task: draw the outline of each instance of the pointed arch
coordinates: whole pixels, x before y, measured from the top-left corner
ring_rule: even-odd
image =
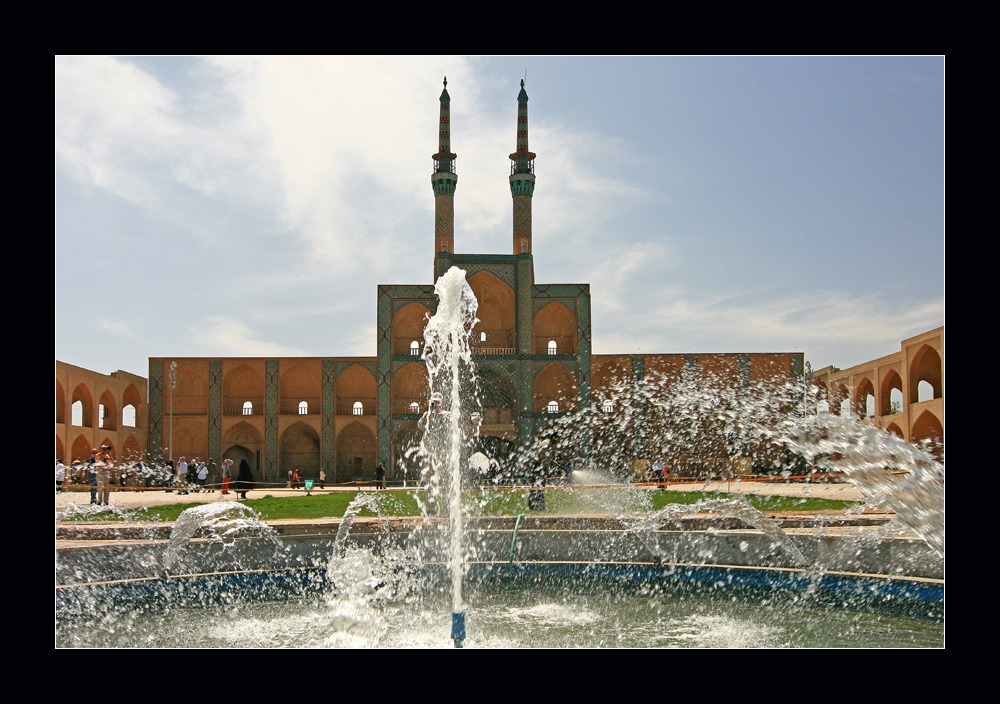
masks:
[[[391,322],[392,339],[391,346],[394,355],[412,356],[411,346],[414,341],[418,343],[418,355],[423,346],[423,334],[427,319],[431,316],[432,312],[427,306],[417,302],[411,302],[398,310],[393,316]]]
[[[57,379],[56,384],[56,423],[65,423],[66,393],[61,381]]]
[[[576,344],[577,322],[576,317],[570,309],[561,302],[553,301],[542,308],[535,314],[533,322],[534,350],[534,355],[543,355],[550,354],[550,343],[555,343],[555,354],[564,355],[576,354]]]
[[[855,393],[855,409],[858,416],[862,418],[874,416],[876,412],[874,392],[874,386],[870,379],[863,377],[857,385]]]
[[[902,412],[902,381],[900,375],[894,370],[890,370],[883,378],[881,386],[881,407],[879,410],[879,415],[890,415]],[[894,406],[898,402],[898,409]],[[893,394],[895,390],[899,394]]]
[[[478,302],[477,318],[480,320],[472,330],[473,347],[504,349],[514,347],[516,318],[516,299],[512,288],[490,272],[484,270],[466,278]],[[481,339],[484,332],[487,339]]]
[[[264,380],[259,373],[246,364],[242,364],[225,375],[223,382],[223,406],[225,415],[245,415],[245,404],[248,402],[252,404],[253,409],[264,409]]]
[[[279,463],[280,467],[279,476],[283,476],[288,470],[297,467],[303,477],[317,477],[320,467],[320,439],[318,433],[304,422],[296,422],[282,433],[279,450],[280,454]]]
[[[575,376],[566,366],[559,362],[551,362],[537,376],[534,381],[534,410],[538,413],[548,413],[549,403],[556,402],[559,408],[559,412],[569,412],[576,411],[578,406],[578,386]]]
[[[360,422],[354,421],[345,427],[339,434],[337,440],[338,475],[359,479],[371,478],[374,474],[377,451],[376,439],[374,433]]]
[[[927,382],[933,388],[933,399],[943,398],[942,369],[941,357],[933,347],[925,344],[917,351],[911,362],[908,376],[909,390],[909,403],[918,403],[919,395],[918,387],[921,381]]]
[[[281,374],[279,381],[279,406],[281,413],[290,414],[302,414],[301,404],[306,402],[306,413],[311,411],[316,414],[321,406],[322,390],[321,374],[315,363],[300,362],[287,371]]]
[[[357,415],[370,415],[376,413],[377,401],[377,386],[375,376],[366,367],[359,363],[354,363],[347,367],[337,376],[335,384],[337,400],[337,414],[342,415],[356,415],[355,407],[359,402],[362,406],[362,413]]]
[[[83,427],[94,427],[94,401],[90,391],[86,385],[81,383],[74,389],[71,401],[73,405],[79,404],[76,409],[77,413],[71,414],[71,424]],[[78,414],[78,418],[72,417]]]
[[[99,421],[98,425],[101,429],[108,430],[116,430],[118,426],[118,416],[117,403],[113,395],[110,390],[105,390],[101,397],[99,405]]]
[[[933,453],[940,461],[943,451],[943,423],[929,410],[925,410],[911,426],[910,441],[916,443],[926,442],[930,444]]]
[[[429,377],[425,366],[419,362],[411,362],[397,371],[391,379],[391,404],[393,413],[413,413],[410,405],[417,402],[420,413],[426,411],[429,392]]]
[[[91,450],[94,449],[89,439],[80,433],[73,441],[70,461],[86,461],[90,456]]]

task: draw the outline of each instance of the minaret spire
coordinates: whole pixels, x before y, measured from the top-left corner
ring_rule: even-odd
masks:
[[[450,135],[450,97],[447,90],[447,80],[445,76],[443,90],[440,97],[439,144],[438,152],[432,156],[434,163],[434,172],[431,178],[432,185],[435,196],[435,260],[440,257],[449,258],[454,251],[454,194],[457,183],[457,175],[455,171],[455,160],[457,155],[451,152]],[[439,267],[435,264],[435,281],[438,275]]]
[[[512,162],[512,169],[509,179],[513,202],[513,254],[531,254],[531,203],[535,182],[533,167],[535,154],[528,150],[528,130],[527,107],[528,98],[522,78],[520,92],[518,96],[518,107],[516,152],[509,155]]]

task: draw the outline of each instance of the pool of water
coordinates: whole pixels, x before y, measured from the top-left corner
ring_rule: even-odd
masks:
[[[944,647],[943,603],[938,592],[891,588],[858,580],[831,586],[798,577],[794,587],[773,578],[762,583],[760,573],[743,573],[736,581],[711,570],[676,571],[647,568],[641,571],[582,568],[570,576],[563,567],[555,571],[494,568],[469,581],[466,598],[466,648],[659,647]],[[450,639],[451,601],[445,580],[427,577],[335,593],[323,573],[299,573],[290,581],[269,576],[200,579],[66,592],[57,610],[57,645],[61,647],[454,647]]]

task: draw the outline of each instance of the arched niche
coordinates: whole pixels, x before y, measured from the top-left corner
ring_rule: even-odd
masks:
[[[247,364],[242,364],[225,375],[223,382],[223,406],[225,415],[244,415],[244,403],[251,402],[254,413],[246,415],[256,415],[263,412],[264,400],[264,381],[261,375]]]
[[[182,415],[192,414],[197,415],[206,414],[208,410],[208,390],[207,377],[193,365],[179,362],[176,375],[176,387],[171,391],[168,384],[165,390],[165,403],[169,404],[172,395],[173,410],[175,414]]]
[[[503,349],[513,349],[515,345],[516,301],[513,289],[494,275],[486,271],[481,271],[466,279],[478,302],[477,318],[480,320],[472,330],[472,347]]]
[[[322,380],[320,372],[316,364],[305,362],[300,362],[287,371],[281,374],[279,381],[279,406],[281,413],[290,414],[300,414],[300,406],[304,401],[309,414],[319,413],[321,407],[322,391]]]
[[[94,411],[94,403],[92,395],[88,387],[84,384],[80,384],[74,389],[71,404],[81,404],[78,406],[80,418],[76,419],[71,419],[71,423],[83,427],[93,427]]]
[[[934,348],[925,344],[920,348],[911,361],[908,378],[910,403],[916,403],[919,399],[918,387],[921,381],[929,383],[933,390],[933,399],[942,398],[943,394],[942,375],[942,365],[940,356]]]
[[[411,362],[396,372],[391,381],[392,413],[412,413],[411,404],[418,403],[418,412],[422,413],[426,411],[429,392],[429,379],[427,371],[423,364],[416,362]]]
[[[118,412],[116,400],[110,390],[106,390],[102,395],[99,403],[101,416],[99,419],[99,427],[104,430],[116,430],[118,426]]]
[[[940,460],[943,454],[943,426],[940,420],[930,410],[924,410],[913,423],[911,427],[910,440],[915,443],[928,443],[933,454]]]
[[[288,471],[297,467],[303,478],[311,478],[318,477],[320,466],[320,439],[316,431],[303,422],[297,422],[285,430],[282,434],[279,447],[280,456],[279,461],[280,470],[279,477],[285,476]]]
[[[857,385],[855,396],[855,408],[858,416],[862,418],[874,416],[876,411],[874,393],[874,385],[867,377],[863,377]]]
[[[369,415],[375,413],[377,404],[377,386],[375,376],[364,366],[355,362],[338,374],[335,384],[337,400],[337,415]],[[362,406],[362,413],[356,414],[355,407],[359,402]]]
[[[558,403],[559,412],[569,412],[576,411],[578,406],[578,387],[575,376],[567,367],[559,362],[553,362],[545,367],[537,376],[534,381],[534,409],[536,413],[546,413],[550,403],[554,401]]]
[[[541,308],[533,319],[534,355],[546,355],[550,353],[550,343],[555,342],[556,355],[571,355],[576,353],[577,343],[576,337],[577,331],[577,323],[575,315],[567,306],[560,302],[554,301]]]
[[[891,370],[885,374],[882,381],[881,388],[881,402],[880,415],[890,415],[902,412],[902,381],[900,376],[895,370]],[[894,402],[898,404],[898,408],[894,406]]]
[[[417,302],[411,302],[398,310],[392,318],[391,325],[392,336],[391,341],[392,354],[399,356],[412,356],[411,343],[418,342],[418,354],[423,348],[423,334],[427,319],[431,316],[432,312],[427,306]]]
[[[359,422],[355,421],[346,426],[339,434],[337,440],[337,450],[338,476],[354,479],[368,479],[373,477],[376,463],[377,445],[374,433]]]

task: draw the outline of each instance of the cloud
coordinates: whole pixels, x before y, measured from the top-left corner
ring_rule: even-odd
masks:
[[[198,346],[203,349],[201,356],[270,357],[317,356],[300,349],[258,339],[254,332],[245,324],[237,320],[221,316],[210,316],[203,319],[190,329],[190,339],[197,341]]]
[[[100,328],[115,335],[132,340],[138,340],[139,338],[131,329],[129,325],[125,323],[102,320],[99,324]]]
[[[942,325],[944,317],[943,298],[892,305],[879,295],[854,297],[839,291],[816,291],[792,297],[760,298],[739,302],[723,297],[696,300],[680,288],[662,288],[654,295],[629,309],[614,309],[616,334],[607,336],[595,331],[595,343],[600,344],[599,354],[616,350],[636,350],[665,353],[803,351],[816,367],[834,364],[842,368],[894,352],[904,338]],[[599,329],[603,321],[594,321]]]

